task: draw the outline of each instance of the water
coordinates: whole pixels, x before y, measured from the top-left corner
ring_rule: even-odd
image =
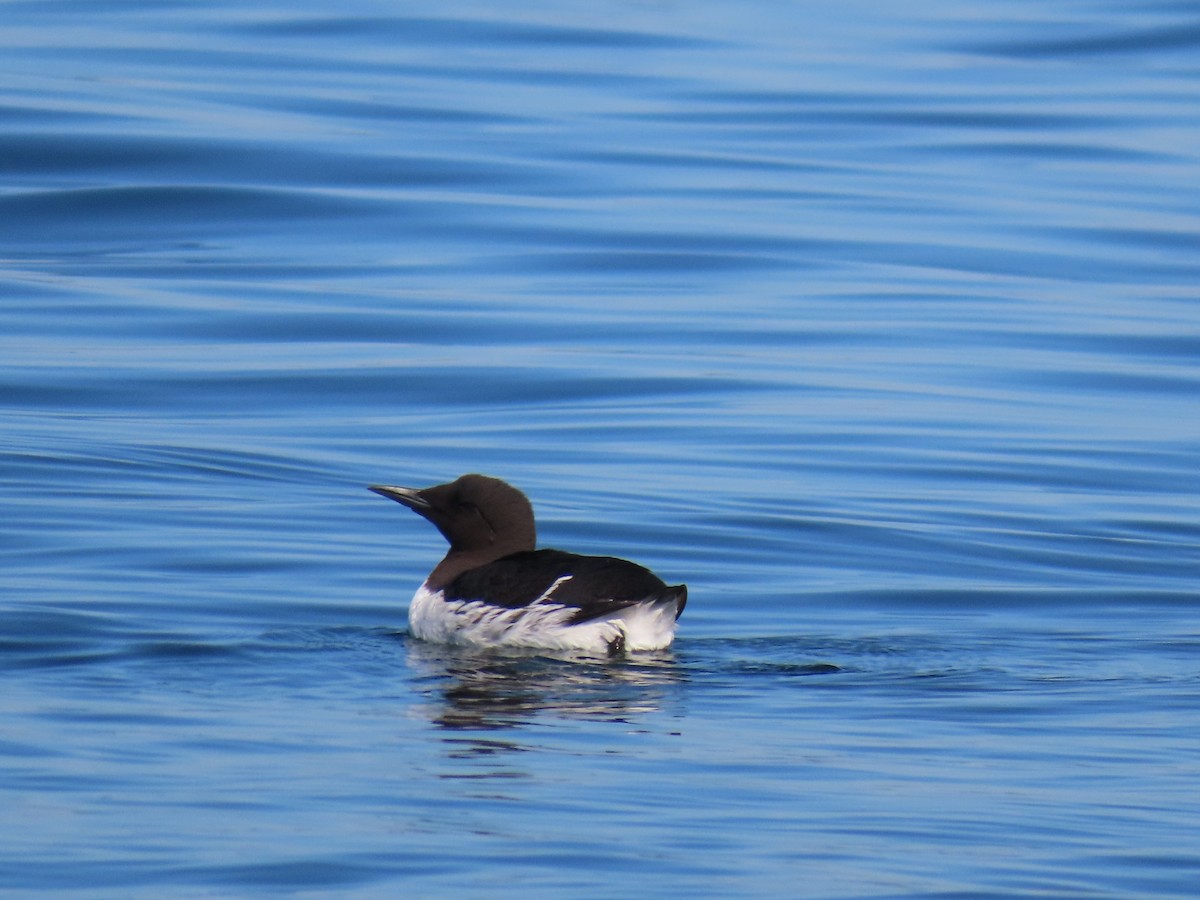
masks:
[[[838,4],[459,4],[447,11],[399,3],[64,3],[0,6],[0,722],[0,889],[8,896],[430,896],[1193,897],[1200,880],[1200,628],[1196,614],[1200,563],[1200,150],[1200,10],[1193,4],[1016,3]],[[428,485],[472,470],[506,477],[532,495],[545,544],[632,557],[691,590],[673,651],[613,664],[451,652],[406,637],[404,604],[443,548],[426,523],[364,490],[370,482]]]

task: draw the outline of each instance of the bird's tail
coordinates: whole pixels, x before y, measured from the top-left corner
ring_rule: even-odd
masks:
[[[651,600],[653,605],[661,605],[674,606],[674,617],[677,621],[682,614],[687,602],[687,588],[684,584],[667,587]]]

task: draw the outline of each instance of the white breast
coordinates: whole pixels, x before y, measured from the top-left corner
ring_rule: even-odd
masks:
[[[606,617],[575,624],[567,624],[576,609],[553,603],[553,592],[569,575],[557,580],[534,604],[515,609],[492,606],[481,601],[445,600],[441,591],[432,591],[424,584],[416,591],[409,609],[410,631],[414,637],[433,642],[491,647],[509,646],[606,654],[611,643],[623,635],[626,650],[655,650],[669,646],[675,634],[674,610],[667,604],[644,604],[624,609]]]

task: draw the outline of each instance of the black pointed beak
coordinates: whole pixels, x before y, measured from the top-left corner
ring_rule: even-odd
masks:
[[[380,495],[400,503],[419,513],[431,509],[431,504],[421,496],[420,490],[416,489],[393,486],[377,485],[370,485],[368,489]]]

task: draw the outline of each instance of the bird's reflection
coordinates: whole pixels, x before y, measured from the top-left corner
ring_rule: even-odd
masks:
[[[522,654],[477,651],[408,641],[407,658],[416,684],[428,699],[431,718],[437,725],[450,730],[500,730],[518,728],[544,718],[625,722],[662,709],[671,699],[683,676],[669,651],[638,655],[637,659],[583,659],[530,653]]]

